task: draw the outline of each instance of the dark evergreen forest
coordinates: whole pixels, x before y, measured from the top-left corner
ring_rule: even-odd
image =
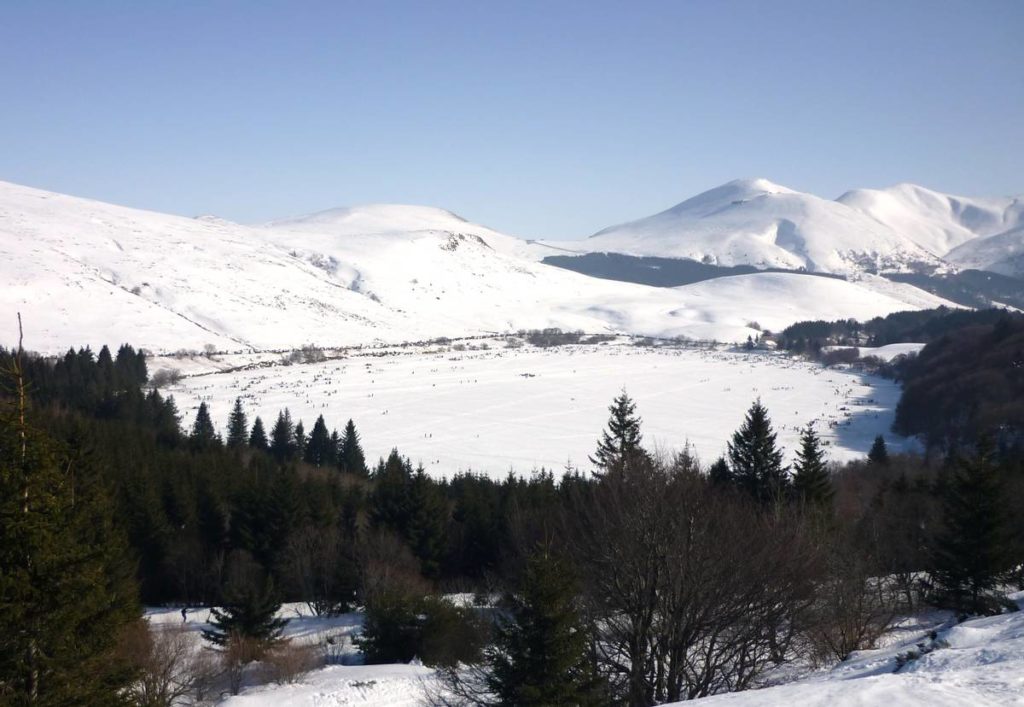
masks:
[[[4,417],[3,577],[9,609],[0,614],[6,655],[29,657],[1,663],[0,688],[20,695],[34,683],[39,655],[23,628],[26,612],[40,603],[31,580],[14,570],[30,561],[11,541],[44,525],[24,526],[19,479],[48,479],[62,490],[54,508],[75,509],[62,526],[98,551],[89,585],[97,595],[96,621],[109,614],[124,624],[144,604],[221,606],[209,640],[228,649],[237,634],[273,644],[281,631],[273,612],[282,600],[306,602],[316,613],[367,612],[361,647],[369,661],[422,660],[443,670],[453,694],[484,704],[484,694],[543,701],[577,693],[586,704],[649,705],[750,687],[764,671],[802,654],[827,663],[873,643],[896,615],[934,604],[968,614],[1003,611],[1002,587],[1024,581],[1024,464],[1007,430],[1019,424],[1020,396],[990,397],[983,391],[1020,385],[1024,321],[980,313],[993,322],[956,329],[945,314],[867,325],[879,339],[894,325],[906,331],[934,330],[931,343],[905,375],[907,388],[897,421],[904,431],[929,433],[930,415],[947,399],[965,403],[974,411],[972,437],[930,458],[888,454],[880,437],[862,462],[836,466],[811,426],[805,430],[795,464],[785,466],[768,410],[755,400],[720,460],[657,456],[644,447],[639,403],[624,393],[611,404],[607,429],[596,431],[592,469],[543,470],[499,479],[468,473],[441,480],[429,477],[397,448],[374,463],[365,458],[356,420],[295,420],[283,409],[275,420],[248,419],[239,403],[232,411],[201,408],[191,429],[182,429],[174,400],[147,386],[146,357],[131,347],[72,350],[54,360],[0,350],[0,368],[18,373],[19,385],[5,388],[4,403],[17,414]],[[458,591],[505,599],[492,617],[455,608],[442,595]],[[544,684],[538,685],[523,646],[546,645]],[[94,648],[99,657],[111,650],[109,637]],[[957,388],[946,377],[976,376]],[[38,535],[39,548],[64,538]],[[104,674],[108,687],[130,677]],[[789,336],[807,339],[806,327]]]

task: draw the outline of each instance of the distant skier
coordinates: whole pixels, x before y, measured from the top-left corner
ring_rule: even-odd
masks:
[[[181,610],[181,612],[183,623],[187,622],[187,608],[183,607]]]

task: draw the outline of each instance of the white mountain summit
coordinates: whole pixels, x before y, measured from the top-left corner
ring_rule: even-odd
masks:
[[[748,265],[841,274],[869,271],[926,271],[957,266],[959,262],[977,264],[965,255],[947,257],[954,248],[1024,225],[1024,200],[1018,198],[992,199],[956,197],[905,184],[882,190],[853,190],[832,201],[777,185],[765,179],[736,180],[702,193],[660,213],[602,230],[586,240],[558,244],[577,252],[603,252],[645,256],[687,258],[722,265]],[[998,252],[976,260],[983,264],[998,263]],[[1001,267],[1003,274],[1014,274],[1011,267]]]

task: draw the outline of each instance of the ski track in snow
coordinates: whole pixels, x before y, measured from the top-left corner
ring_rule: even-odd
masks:
[[[429,347],[371,350],[327,362],[192,375],[164,392],[174,395],[188,427],[200,402],[206,402],[222,433],[235,398],[240,396],[251,424],[257,414],[270,427],[281,409],[288,407],[294,420],[302,419],[307,433],[321,413],[330,428],[341,429],[350,417],[354,420],[370,464],[394,447],[436,477],[470,470],[503,477],[510,469],[523,475],[542,467],[558,473],[569,463],[587,470],[598,437],[607,422],[609,403],[624,387],[634,399],[643,421],[645,444],[655,449],[678,450],[688,441],[706,464],[724,452],[728,436],[738,427],[751,403],[759,396],[767,406],[788,458],[795,452],[800,428],[814,420],[831,458],[838,461],[864,456],[876,434],[884,434],[893,449],[902,449],[907,442],[888,432],[900,390],[896,383],[846,370],[830,369],[779,354],[708,349],[640,347],[620,344],[461,351]]]

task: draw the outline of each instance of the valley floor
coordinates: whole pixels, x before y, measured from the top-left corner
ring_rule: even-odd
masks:
[[[634,340],[622,338],[601,345],[505,348],[504,341],[479,339],[452,344],[358,349],[333,353],[340,357],[317,363],[282,365],[280,355],[244,355],[180,360],[156,359],[151,370],[165,366],[180,368],[187,377],[164,392],[174,394],[187,426],[203,400],[222,429],[235,398],[239,395],[250,421],[259,414],[269,429],[281,408],[289,408],[294,420],[302,420],[308,433],[318,415],[323,415],[329,428],[340,428],[352,417],[370,461],[396,448],[436,477],[469,470],[500,476],[545,468],[559,474],[568,464],[585,469],[608,416],[607,406],[624,387],[637,404],[648,448],[679,451],[687,441],[706,464],[725,452],[726,442],[756,397],[764,401],[788,458],[796,448],[800,427],[814,421],[832,460],[843,461],[864,456],[876,435],[884,434],[891,449],[899,450],[908,443],[888,432],[900,389],[895,382],[848,370],[832,369],[777,353],[675,345],[637,346]]]

